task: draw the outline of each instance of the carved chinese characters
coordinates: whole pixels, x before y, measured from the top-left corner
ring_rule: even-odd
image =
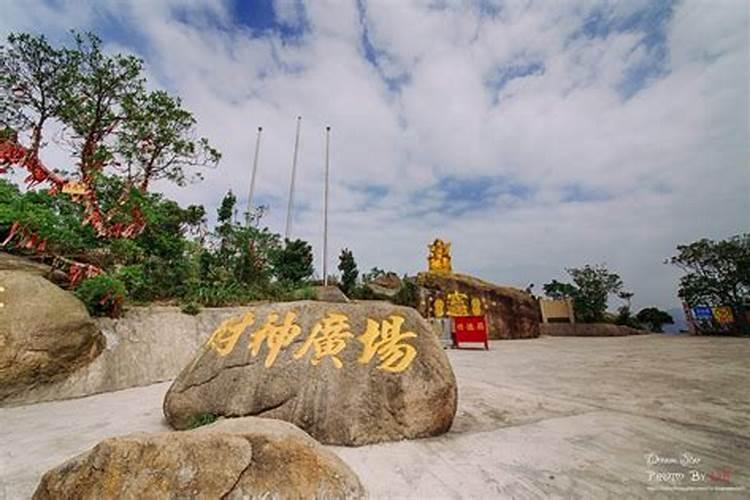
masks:
[[[367,318],[367,330],[356,339],[361,343],[363,350],[358,362],[364,364],[370,362],[376,353],[380,362],[378,369],[393,373],[404,372],[409,366],[418,352],[415,348],[403,340],[418,336],[412,331],[401,331],[404,320],[402,316],[392,315],[387,319],[380,322]],[[329,312],[314,325],[305,341],[293,354],[293,359],[302,359],[312,349],[311,365],[318,365],[324,358],[328,358],[337,369],[343,368],[343,363],[337,355],[347,347],[347,341],[355,336],[350,330],[348,315],[344,314]],[[302,328],[294,322],[298,314],[293,311],[288,311],[281,322],[278,313],[269,313],[263,325],[251,332],[248,348],[254,358],[261,353],[262,347],[266,348],[265,368],[272,367],[282,349],[287,347],[302,334]],[[218,356],[225,357],[233,351],[241,335],[255,323],[255,315],[252,311],[241,316],[225,320],[211,335],[207,344]]]
[[[218,323],[192,361],[175,380],[165,397],[164,412],[168,422],[177,429],[189,428],[197,417],[207,414],[229,417],[252,416],[281,419],[293,423],[324,443],[354,445],[438,435],[450,429],[457,406],[457,390],[452,369],[441,344],[424,318],[413,309],[380,302],[358,303],[334,303],[302,301],[255,306],[237,313],[232,319]]]

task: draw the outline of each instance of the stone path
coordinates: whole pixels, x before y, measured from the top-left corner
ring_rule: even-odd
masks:
[[[747,498],[750,493],[750,346],[748,339],[653,336],[617,338],[553,338],[492,342],[490,351],[448,351],[459,382],[459,410],[451,433],[437,438],[356,448],[332,448],[359,474],[373,498],[389,497],[450,498],[632,497]],[[109,436],[166,430],[161,414],[162,397],[168,387],[166,383],[74,400],[0,409],[0,499],[29,498],[44,471]],[[657,491],[658,487],[675,489],[671,492]]]

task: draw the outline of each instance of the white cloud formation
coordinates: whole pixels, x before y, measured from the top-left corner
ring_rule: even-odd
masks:
[[[264,126],[257,194],[272,205],[267,221],[274,230],[283,231],[296,115],[303,117],[294,235],[308,239],[320,250],[324,125],[332,125],[332,256],[344,245],[352,249],[362,269],[377,266],[411,274],[425,267],[426,244],[437,236],[453,240],[455,268],[497,282],[523,286],[562,277],[564,267],[603,262],[621,274],[627,287],[635,291],[634,306],[675,306],[677,272],[661,263],[677,245],[703,237],[720,238],[750,230],[749,101],[748,3],[738,0],[676,2],[671,16],[636,16],[655,5],[651,2],[501,2],[275,1],[272,8],[285,28],[306,29],[301,37],[291,39],[281,29],[259,32],[236,23],[231,4],[215,1],[185,2],[50,2],[39,1],[4,3],[0,34],[13,30],[39,31],[60,40],[68,28],[99,30],[114,23],[126,34],[109,40],[107,30],[99,32],[113,49],[134,51],[146,60],[151,83],[179,94],[198,119],[200,129],[225,154],[220,168],[206,173],[206,182],[184,189],[160,187],[183,203],[202,203],[213,208],[228,188],[246,197],[256,127]]]

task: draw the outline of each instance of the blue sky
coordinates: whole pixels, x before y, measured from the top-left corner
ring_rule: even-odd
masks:
[[[57,41],[65,40],[69,29],[94,30],[104,39],[107,50],[131,52],[145,59],[150,84],[181,96],[198,120],[198,130],[224,153],[220,168],[205,172],[206,181],[183,189],[166,184],[157,187],[182,203],[204,203],[211,211],[229,188],[245,203],[256,128],[264,126],[256,198],[270,207],[265,221],[274,231],[283,231],[296,115],[303,115],[294,235],[312,241],[320,264],[324,127],[332,126],[331,255],[350,247],[363,270],[375,266],[411,274],[425,268],[426,243],[439,236],[453,241],[455,268],[495,282],[519,286],[564,278],[564,268],[602,262],[621,274],[627,287],[635,292],[634,306],[674,307],[678,271],[662,264],[678,244],[704,237],[721,238],[750,229],[750,170],[748,159],[748,3],[740,0],[627,1],[593,0],[535,1],[242,0],[147,1],[1,0],[0,35],[13,31],[38,31]],[[70,161],[52,144],[44,159],[55,166]]]

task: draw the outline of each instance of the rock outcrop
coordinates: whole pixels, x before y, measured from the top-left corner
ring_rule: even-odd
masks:
[[[396,273],[388,272],[368,282],[366,286],[377,296],[392,298],[398,294],[403,285],[401,278]]]
[[[35,500],[120,498],[125,499],[172,498],[363,498],[366,493],[357,476],[343,461],[293,425],[281,421],[253,418],[244,418],[221,421],[189,432],[172,432],[156,434],[140,434],[106,439],[90,450],[47,472],[43,477],[33,496]]]
[[[18,392],[59,379],[95,359],[105,346],[105,339],[88,313],[83,303],[72,294],[61,289],[42,277],[19,271],[0,271],[0,301],[3,305],[0,309],[0,401]]]
[[[329,444],[356,445],[437,435],[449,430],[456,412],[457,392],[455,377],[439,341],[425,320],[414,309],[381,303],[338,304],[303,301],[262,306],[222,323],[174,382],[165,397],[164,412],[168,422],[177,429],[188,428],[196,417],[203,414],[231,417],[260,416],[288,421],[298,426],[320,441]]]
[[[22,271],[45,278],[63,288],[69,287],[69,279],[66,273],[58,269],[55,269],[51,266],[26,258],[10,254],[4,252],[0,252],[0,271]]]
[[[577,323],[573,324],[565,323],[544,323],[540,325],[542,335],[552,336],[574,336],[597,337],[603,337],[624,336],[650,334],[651,332],[644,330],[636,329],[628,326],[605,323]]]
[[[328,302],[346,303],[349,302],[349,298],[337,287],[339,286],[318,286],[314,288],[315,296],[315,300],[319,301]]]
[[[0,406],[9,406],[72,398],[142,386],[174,379],[192,359],[211,331],[228,318],[248,312],[249,307],[204,308],[196,315],[183,314],[177,306],[150,306],[146,307],[129,307],[121,318],[94,318],[95,322],[106,338],[106,347],[94,361],[61,379],[47,384],[31,387],[7,397]]]
[[[418,274],[416,281],[417,291],[418,310],[424,317],[445,317],[451,314],[451,310],[458,310],[460,315],[486,315],[488,323],[490,339],[534,338],[540,335],[539,324],[540,318],[539,309],[535,299],[530,294],[515,288],[495,285],[470,276],[454,273],[423,272]]]

